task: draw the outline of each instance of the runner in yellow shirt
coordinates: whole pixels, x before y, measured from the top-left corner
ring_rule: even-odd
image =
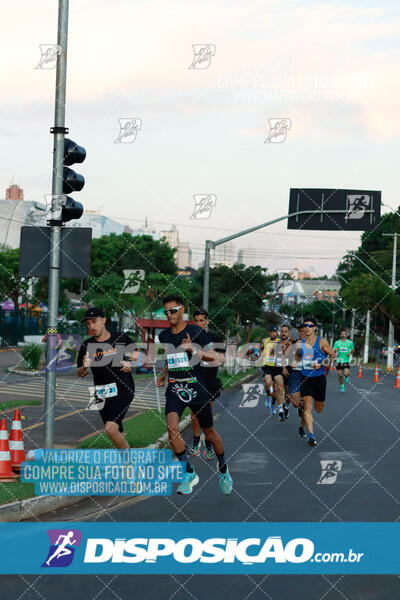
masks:
[[[271,414],[275,414],[275,409],[273,406],[272,395],[274,394],[278,403],[279,417],[279,421],[284,421],[283,403],[284,391],[283,383],[282,366],[277,366],[276,362],[279,351],[280,338],[278,333],[278,329],[275,325],[271,325],[269,329],[270,336],[263,340],[260,349],[262,352],[262,369],[267,397],[266,405],[270,408]]]

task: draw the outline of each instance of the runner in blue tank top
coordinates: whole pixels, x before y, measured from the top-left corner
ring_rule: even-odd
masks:
[[[317,413],[322,412],[324,405],[326,390],[326,376],[329,371],[329,357],[332,361],[336,356],[334,351],[325,338],[321,338],[316,334],[317,330],[315,318],[307,317],[304,321],[304,339],[298,342],[296,355],[298,360],[302,360],[302,374],[301,393],[304,408],[302,418],[302,428],[307,427],[308,431],[308,436],[307,441],[310,446],[316,446],[316,441],[313,430],[312,402],[314,398],[314,407]]]

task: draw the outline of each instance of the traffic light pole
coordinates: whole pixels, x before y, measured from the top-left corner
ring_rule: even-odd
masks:
[[[393,371],[394,343],[394,325],[392,320],[390,318],[389,322],[388,341],[387,366],[387,371]],[[392,271],[392,275],[391,288],[394,293],[396,289],[396,274],[397,252],[397,238],[400,234],[396,233],[392,234],[382,234],[385,236],[389,236],[394,238],[393,250]]]
[[[56,365],[58,338],[58,318],[59,296],[60,262],[61,223],[59,219],[60,206],[59,200],[63,193],[63,171],[64,149],[65,119],[66,79],[69,0],[59,0],[58,21],[58,30],[57,43],[61,50],[57,57],[54,127],[52,130],[54,137],[51,216],[50,239],[49,291],[48,304],[47,354],[46,369],[45,398],[45,448],[53,448],[54,442],[54,421],[56,378]]]
[[[347,214],[349,209],[344,209],[342,210],[333,210],[325,211],[321,210],[313,211],[314,210],[299,211],[277,218],[267,222],[215,241],[210,240],[206,240],[205,245],[204,275],[203,288],[203,308],[208,311],[209,305],[209,300],[210,256],[210,251],[217,246],[247,234],[289,218],[301,215],[315,215],[319,214],[323,215],[332,214]]]

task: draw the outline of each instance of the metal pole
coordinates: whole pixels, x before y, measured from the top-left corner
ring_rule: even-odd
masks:
[[[64,132],[60,132],[65,126],[66,74],[67,58],[68,18],[69,0],[59,0],[57,45],[61,47],[61,52],[57,57],[54,124],[56,128],[61,128],[54,135],[51,218],[52,222],[50,230],[50,250],[49,283],[47,346],[47,360],[45,390],[45,448],[53,448],[54,442],[54,419],[56,376],[56,366],[58,323],[57,319],[59,302],[60,256],[61,225],[53,225],[59,213],[57,198],[63,191]]]
[[[157,383],[157,379],[156,368],[155,363],[152,368],[153,370],[154,380],[156,393],[157,407],[158,412],[161,413],[161,407],[160,398],[159,389],[156,384]]]
[[[352,309],[351,324],[351,331],[350,336],[352,341],[354,342],[354,338],[355,320],[355,311],[356,310]]]
[[[387,371],[393,371],[394,339],[394,325],[392,320],[390,318],[389,323],[388,345],[387,362]],[[392,272],[392,276],[391,287],[393,292],[395,292],[396,286],[396,270],[397,248],[397,233],[392,234],[382,234],[393,236],[393,249]]]
[[[205,248],[204,273],[203,297],[203,308],[208,311],[209,305],[209,287],[210,265],[210,251],[214,246],[212,241],[206,239]]]
[[[367,310],[366,321],[365,341],[364,348],[364,358],[363,360],[364,364],[368,364],[369,352],[369,344],[370,324],[370,317],[371,315],[370,310]]]

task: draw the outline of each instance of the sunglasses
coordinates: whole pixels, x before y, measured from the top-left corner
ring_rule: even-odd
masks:
[[[315,325],[310,323],[306,323],[302,326],[304,327],[309,328],[315,327]]]
[[[170,314],[174,314],[179,311],[178,310],[182,308],[182,306],[177,306],[179,307],[174,307],[170,309],[164,309],[163,311],[166,316],[168,316]]]

